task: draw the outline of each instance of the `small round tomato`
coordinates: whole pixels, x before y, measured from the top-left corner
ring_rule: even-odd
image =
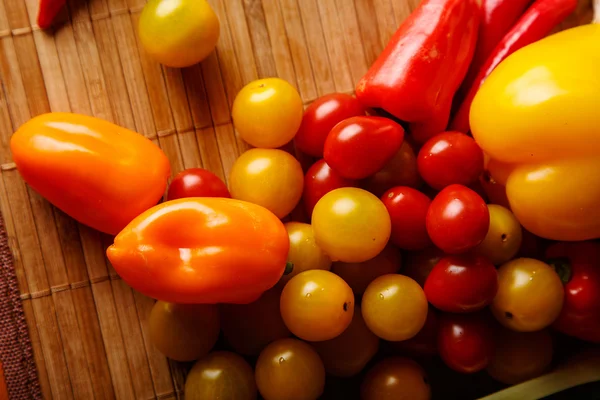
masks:
[[[553,358],[553,340],[548,330],[543,330],[532,332],[515,332],[504,328],[496,337],[496,348],[495,353],[487,367],[487,371],[491,377],[503,383],[511,385],[517,384],[537,377],[546,372]]]
[[[390,341],[398,341],[410,339],[416,335],[424,326],[428,310],[427,300],[422,288],[411,278],[397,274],[388,274],[376,278],[366,289],[362,298],[362,312],[365,322],[371,331],[381,338]]]
[[[422,186],[422,180],[418,172],[417,167],[416,155],[410,143],[406,140],[404,140],[399,150],[379,171],[362,181],[362,187],[367,190],[380,197],[388,190],[397,186],[405,186],[412,187],[417,189]]]
[[[323,270],[331,270],[332,260],[326,255],[316,243],[312,227],[310,224],[295,222],[289,222],[284,225],[289,235],[290,243],[290,249],[288,255],[288,262],[293,264],[293,270],[288,274],[281,277],[280,284],[285,284],[293,277],[304,271],[316,269]]]
[[[391,235],[390,239],[392,243],[402,249],[409,250],[421,250],[427,248],[432,244],[426,229],[426,218],[431,200],[424,194],[413,188],[400,186],[391,189],[382,196],[382,201],[386,207],[390,216],[392,227]]]
[[[249,83],[240,90],[236,96],[232,108],[232,118],[234,126],[242,139],[254,147],[271,149],[281,147],[291,141],[298,130],[302,121],[303,109],[302,100],[297,90],[288,82],[279,78],[266,78],[256,80]]]
[[[346,282],[338,276],[331,272],[323,270],[310,270],[301,273],[292,278],[286,285],[283,290],[280,301],[280,310],[283,320],[290,331],[299,338],[310,341],[322,341],[332,339],[339,335],[347,328],[351,321],[354,313],[354,294]]]
[[[364,321],[359,307],[357,306],[351,323],[345,331],[337,337],[330,340],[319,342],[314,342],[313,345],[322,359],[327,373],[334,376],[343,377],[349,377],[357,375],[373,357],[377,353],[379,346],[379,338],[369,330]]]
[[[389,215],[383,203],[376,197],[367,191],[356,188],[340,188],[327,193],[319,200],[314,209],[312,217],[312,224],[317,243],[333,261],[339,261],[355,263],[363,262],[373,258],[381,252],[387,244],[391,233],[391,224]]]
[[[208,354],[216,343],[220,332],[219,314],[217,305],[207,304],[174,304],[161,301],[156,301],[149,316],[149,334],[150,340],[157,349],[166,356],[177,361],[193,361]]]
[[[338,173],[329,167],[325,160],[319,160],[310,167],[307,172],[304,179],[304,184],[303,199],[308,215],[311,216],[316,203],[327,193],[333,190],[344,187],[356,187],[357,183],[355,180],[344,178]]]
[[[488,171],[484,171],[480,178],[480,183],[483,190],[488,198],[490,203],[500,205],[510,210],[510,205],[506,193],[506,187],[496,182]]]
[[[438,309],[446,312],[459,313],[478,311],[488,306],[494,298],[498,289],[498,280],[496,268],[484,257],[470,254],[454,256],[447,256],[441,259],[432,270],[427,279],[424,288],[425,293],[429,302]]]
[[[410,359],[401,357],[391,357],[381,361],[369,370],[361,384],[361,400],[401,399],[420,400],[429,400],[431,397],[431,390],[426,373],[422,367],[416,362]]]
[[[188,374],[186,379],[184,396],[186,400],[204,400],[209,399],[236,400],[255,400],[257,397],[257,389],[252,368],[241,356],[230,352],[221,351],[219,352],[214,352],[196,362]]]
[[[267,346],[261,353],[256,363],[255,372],[256,383],[260,393],[265,400],[287,400],[291,399],[306,400],[317,400],[323,392],[325,384],[325,368],[318,354],[311,345],[296,339],[289,338],[276,341]]]
[[[388,245],[382,252],[372,259],[361,263],[348,263],[338,262],[333,264],[332,271],[346,281],[356,295],[364,293],[368,285],[376,278],[383,275],[395,273],[401,268],[401,257],[400,253],[395,247]]]
[[[462,185],[450,185],[440,191],[430,204],[426,219],[427,231],[433,243],[448,254],[456,254],[465,252],[476,246],[483,241],[489,229],[490,217],[486,203],[476,192]]]
[[[459,184],[467,186],[477,182],[484,169],[484,153],[471,136],[458,132],[445,132],[437,135],[428,140],[420,150],[417,159],[419,173],[428,185],[439,190],[452,184]]]
[[[498,270],[499,286],[497,294],[492,303],[491,310],[498,321],[510,329],[523,332],[540,330],[552,324],[560,314],[563,305],[564,293],[562,281],[552,267],[545,263],[534,259],[520,258],[501,265]]]
[[[432,270],[441,258],[445,256],[444,252],[435,246],[431,246],[421,251],[404,253],[406,254],[403,264],[402,274],[410,277],[416,281],[422,287],[424,287],[427,278]]]
[[[304,153],[316,157],[323,157],[324,144],[328,134],[335,125],[340,122],[351,117],[365,115],[365,110],[361,103],[354,97],[350,95],[342,93],[332,93],[323,96],[317,99],[308,106],[305,111],[300,128],[295,137],[295,143],[297,148]]]
[[[411,356],[418,357],[430,357],[438,354],[438,347],[437,343],[438,339],[439,322],[439,318],[435,309],[431,307],[429,307],[425,324],[421,330],[415,336],[408,340],[393,342],[388,342],[392,350]]]
[[[337,171],[341,176],[351,179],[363,179],[381,170],[385,165],[399,150],[404,140],[404,130],[402,126],[391,120],[386,118],[370,116],[360,116],[347,119],[337,124],[330,132],[325,142],[324,153],[324,158],[330,167]]]
[[[225,184],[220,178],[210,171],[200,168],[190,168],[178,173],[173,179],[169,187],[167,195],[167,200],[171,200],[190,197],[221,197],[230,198],[231,196]]]
[[[499,205],[489,204],[488,207],[490,218],[490,223],[488,231],[484,239],[473,251],[484,256],[494,264],[499,265],[509,261],[516,255],[521,245],[522,239],[522,228],[515,216],[511,211]]]
[[[454,370],[463,373],[472,373],[480,371],[487,366],[494,353],[494,334],[488,313],[483,312],[463,314],[445,314],[440,317],[438,336],[438,345],[439,353],[444,363]]]
[[[291,336],[281,316],[280,309],[280,302],[281,288],[276,287],[266,291],[257,301],[247,304],[219,304],[220,318],[224,338],[232,349],[238,353],[249,356],[256,356],[267,345],[273,341]]]
[[[298,161],[291,155],[284,151],[276,149],[251,149],[242,154],[233,164],[230,174],[230,190],[233,198],[250,202],[265,207],[278,217],[283,218],[293,210],[300,200],[302,195],[304,174]]]
[[[156,61],[170,67],[179,68],[190,66],[204,60],[215,48],[220,35],[220,24],[218,18],[206,0],[149,0],[144,7],[140,16],[138,24],[138,34],[142,45],[146,52]]]

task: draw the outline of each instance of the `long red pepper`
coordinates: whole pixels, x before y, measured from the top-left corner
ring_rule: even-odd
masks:
[[[400,120],[411,122],[420,122],[435,121],[436,125],[445,127],[448,121],[453,96],[464,78],[474,54],[480,17],[480,0],[423,0],[410,16],[406,19],[393,36],[381,54],[358,83],[356,89],[356,96],[366,107],[384,110]]]
[[[37,17],[37,22],[38,26],[42,29],[46,29],[50,27],[53,21],[58,14],[62,8],[66,4],[66,0],[40,0]]]
[[[506,58],[519,49],[543,38],[551,32],[556,26],[567,18],[576,8],[578,0],[536,0],[523,15],[512,29],[508,32],[489,57],[479,72],[450,125],[450,129],[466,133],[470,132],[469,114],[472,101],[482,84],[497,66]]]

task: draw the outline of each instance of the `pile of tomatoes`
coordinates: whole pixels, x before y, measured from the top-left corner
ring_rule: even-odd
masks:
[[[150,336],[155,346],[167,356],[177,361],[195,361],[186,381],[185,399],[256,399],[259,392],[265,400],[316,399],[323,395],[326,379],[359,378],[361,399],[429,399],[432,391],[424,360],[439,357],[451,372],[470,374],[485,370],[494,380],[510,385],[544,374],[553,358],[553,337],[549,328],[560,315],[564,299],[563,283],[553,267],[541,260],[544,242],[525,231],[508,208],[501,189],[484,174],[484,155],[470,135],[446,131],[417,148],[400,123],[364,108],[352,95],[335,93],[317,99],[305,109],[296,89],[279,78],[254,81],[241,90],[232,106],[233,121],[239,135],[254,148],[243,153],[231,168],[228,187],[211,172],[200,169],[183,170],[170,184],[167,199],[201,196],[231,197],[264,206],[284,221],[290,240],[287,271],[279,283],[252,304],[182,305],[157,302],[150,317]]]

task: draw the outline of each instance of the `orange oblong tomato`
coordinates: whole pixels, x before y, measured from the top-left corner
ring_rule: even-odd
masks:
[[[168,201],[153,207],[137,217],[120,232],[107,250],[107,255],[116,271],[130,286],[149,297],[173,303],[223,303],[248,304],[258,299],[262,293],[274,286],[284,273],[289,247],[289,238],[283,223],[272,213],[263,207],[239,200],[224,198],[206,198],[196,197]]]
[[[47,113],[35,117],[24,124],[12,135],[10,144],[14,161],[20,174],[28,185],[55,206],[79,222],[105,233],[116,234],[138,215],[156,204],[163,196],[170,173],[169,161],[160,148],[147,138],[140,134],[95,117],[70,113]]]

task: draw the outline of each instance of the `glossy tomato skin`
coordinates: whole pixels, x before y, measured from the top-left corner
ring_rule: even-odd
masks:
[[[343,177],[329,166],[325,160],[321,159],[314,163],[308,170],[305,176],[304,180],[303,201],[310,218],[315,205],[325,194],[333,190],[344,187],[357,187],[357,181]]]
[[[400,148],[404,139],[404,129],[397,123],[386,118],[370,116],[360,116],[347,119],[337,124],[330,132],[325,142],[324,157],[328,164],[342,176],[351,179],[363,179],[381,170]]]
[[[445,314],[441,316],[440,321],[438,335],[438,345],[439,353],[445,364],[454,370],[463,373],[474,373],[486,368],[494,353],[494,343],[493,320],[486,311],[467,314]]]
[[[489,305],[494,298],[498,289],[498,279],[496,269],[493,264],[484,257],[470,254],[447,256],[441,259],[432,270],[427,279],[424,288],[428,301],[439,310],[455,313],[466,313],[480,310]]]
[[[335,125],[340,122],[351,117],[365,115],[365,110],[361,103],[354,97],[350,95],[342,93],[331,93],[318,98],[307,107],[304,113],[301,125],[295,137],[295,143],[297,148],[304,153],[316,157],[323,157],[324,144],[328,134]]]
[[[360,389],[362,400],[394,400],[399,399],[422,400],[427,400],[431,399],[431,389],[429,385],[427,376],[423,368],[416,362],[410,359],[402,357],[389,357],[379,362],[370,369],[366,374]]]
[[[169,187],[167,195],[167,200],[171,200],[188,197],[217,197],[232,198],[225,184],[220,178],[210,171],[200,168],[191,168],[180,172],[173,179]]]
[[[432,244],[426,229],[426,216],[431,202],[430,198],[417,190],[406,186],[400,186],[388,190],[381,198],[389,213],[392,225],[392,231],[390,239],[392,243],[402,249],[409,250],[421,250],[426,248]]]
[[[461,184],[467,186],[477,182],[484,169],[484,155],[474,139],[467,135],[459,132],[445,132],[437,135],[428,140],[420,149],[417,160],[419,172],[428,185],[439,190],[452,184]]]
[[[414,357],[431,357],[438,354],[438,344],[439,318],[438,312],[433,307],[429,307],[426,320],[424,325],[417,335],[407,340],[395,342],[388,342],[389,345],[394,351]]]
[[[462,185],[457,184],[448,186],[438,193],[431,203],[427,215],[426,221],[427,231],[433,243],[448,254],[455,254],[464,253],[482,242],[488,231],[490,223],[490,217],[488,208],[484,200],[474,191]]]

